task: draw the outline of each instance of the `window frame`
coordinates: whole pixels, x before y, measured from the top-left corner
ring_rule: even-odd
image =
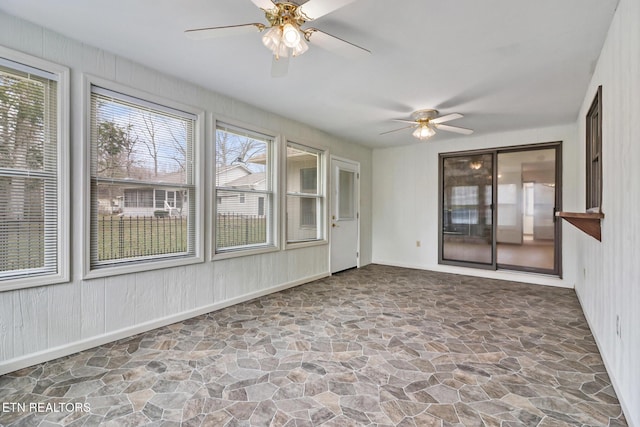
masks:
[[[327,171],[329,155],[329,150],[325,147],[305,142],[301,142],[283,138],[285,142],[282,157],[283,168],[282,204],[284,213],[281,218],[282,224],[282,238],[285,250],[324,245],[328,244],[328,196],[327,198],[328,175]],[[287,200],[289,196],[300,197],[314,197],[319,201],[320,206],[316,215],[321,215],[317,222],[316,227],[320,229],[321,237],[314,239],[294,241],[289,241],[287,234],[288,227]],[[288,165],[287,150],[289,146],[298,149],[313,152],[318,155],[317,188],[317,194],[305,193],[290,193],[287,189]],[[298,178],[302,187],[302,178],[300,175]],[[309,228],[309,226],[301,226],[301,228]]]
[[[211,185],[210,194],[211,203],[209,204],[211,211],[209,226],[211,231],[209,242],[210,246],[209,255],[211,261],[215,261],[234,258],[281,251],[280,226],[280,181],[279,176],[280,164],[279,160],[282,137],[276,132],[233,119],[221,116],[214,117],[212,113],[210,121],[212,125],[211,138],[211,152],[206,159],[211,162],[210,172],[211,176],[207,178]],[[267,233],[272,237],[273,242],[265,244],[249,245],[226,250],[218,251],[216,245],[218,231],[216,225],[217,213],[222,201],[222,197],[218,195],[216,180],[217,165],[216,160],[216,147],[217,141],[216,134],[219,127],[224,125],[251,133],[263,135],[271,139],[266,143],[270,144],[271,153],[268,153],[267,158],[268,165],[266,178],[271,184],[272,211],[271,218],[267,218],[268,224]],[[251,194],[263,193],[260,197],[264,197],[270,191],[262,191]],[[237,190],[244,193],[247,191]]]
[[[86,142],[82,145],[83,149],[83,198],[82,202],[83,210],[83,278],[86,279],[149,271],[204,262],[204,163],[205,113],[202,108],[191,106],[157,95],[137,89],[109,80],[88,74],[83,74],[83,125],[82,140]],[[193,243],[194,247],[194,254],[181,256],[159,256],[155,258],[140,260],[129,260],[109,266],[102,266],[92,269],[91,262],[91,144],[91,104],[92,86],[119,93],[124,97],[128,97],[160,107],[181,111],[195,116],[193,150],[193,175],[195,200],[194,219],[195,234]],[[155,206],[155,196],[151,203]]]
[[[602,93],[602,87],[600,84],[586,115],[586,139],[585,143],[586,147],[586,172],[585,176],[586,194],[586,198],[585,203],[587,212],[602,212],[602,206],[603,187],[602,174],[603,170],[602,161],[602,112],[603,108]]]
[[[497,244],[498,222],[499,212],[501,204],[498,198],[499,178],[499,156],[503,154],[551,149],[555,150],[555,201],[554,212],[562,210],[563,190],[562,182],[563,170],[562,156],[564,144],[562,140],[558,141],[502,146],[472,150],[439,153],[438,158],[438,258],[438,264],[451,266],[480,269],[484,270],[523,273],[542,274],[562,278],[563,273],[562,228],[559,222],[554,220],[554,265],[553,269],[534,268],[510,265],[505,263],[498,262]],[[492,224],[491,231],[491,242],[492,258],[491,263],[444,258],[443,247],[445,221],[444,212],[445,205],[444,192],[445,180],[443,175],[445,159],[471,157],[492,154],[492,169],[491,180],[493,188],[491,192],[492,202],[490,207]]]
[[[56,257],[56,272],[34,275],[17,275],[16,277],[0,280],[0,292],[68,282],[70,278],[70,187],[70,90],[70,72],[69,68],[40,58],[0,46],[0,57],[16,65],[13,68],[10,63],[5,66],[21,71],[34,71],[41,70],[46,74],[54,75],[57,83],[57,95],[56,106],[58,115],[56,136],[57,140],[56,189],[56,203],[57,215],[55,223],[57,244]],[[19,69],[21,65],[24,69]]]

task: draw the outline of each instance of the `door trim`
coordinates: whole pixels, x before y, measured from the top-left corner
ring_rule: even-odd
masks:
[[[356,268],[360,268],[361,264],[361,222],[360,213],[361,209],[360,190],[360,172],[361,174],[360,162],[350,159],[334,155],[330,155],[328,179],[329,197],[329,211],[327,217],[327,226],[329,243],[328,262],[330,275],[332,270],[331,261],[333,246],[333,229],[331,226],[331,218],[333,214],[335,205],[334,195],[333,168],[333,164],[334,160],[355,165],[357,175],[355,189],[355,196],[357,201],[356,210],[357,235],[356,244],[357,255],[356,260]]]

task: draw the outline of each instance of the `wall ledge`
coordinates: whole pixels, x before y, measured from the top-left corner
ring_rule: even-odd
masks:
[[[582,213],[574,212],[556,212],[556,216],[565,220],[592,237],[601,242],[601,221],[604,217],[604,214],[600,212],[586,212]]]

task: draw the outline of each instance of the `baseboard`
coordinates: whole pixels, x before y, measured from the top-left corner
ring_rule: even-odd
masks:
[[[502,270],[487,270],[474,268],[443,265],[432,265],[428,266],[391,261],[379,260],[374,260],[373,263],[377,264],[407,268],[447,273],[478,277],[501,280],[512,281],[522,283],[549,286],[572,289],[574,288],[574,284],[560,278],[546,275]]]
[[[330,272],[326,272],[268,288],[194,309],[146,322],[140,324],[86,339],[0,362],[0,375],[4,375],[24,368],[89,349],[154,329],[189,319],[197,316],[215,311],[260,297],[294,287],[330,276]]]
[[[634,420],[628,417],[627,414],[631,414],[629,407],[626,403],[624,398],[619,392],[620,388],[616,378],[612,373],[611,365],[605,357],[605,353],[602,351],[602,347],[599,341],[598,336],[594,333],[594,329],[588,313],[584,310],[584,305],[579,293],[576,290],[576,294],[582,311],[595,341],[610,380],[625,415],[626,420],[629,427],[640,427],[634,424]]]

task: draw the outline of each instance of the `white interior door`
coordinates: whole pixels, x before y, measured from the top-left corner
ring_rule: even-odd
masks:
[[[358,266],[359,260],[359,163],[333,158],[331,158],[331,184],[332,188],[330,224],[331,237],[331,273],[337,272]]]

